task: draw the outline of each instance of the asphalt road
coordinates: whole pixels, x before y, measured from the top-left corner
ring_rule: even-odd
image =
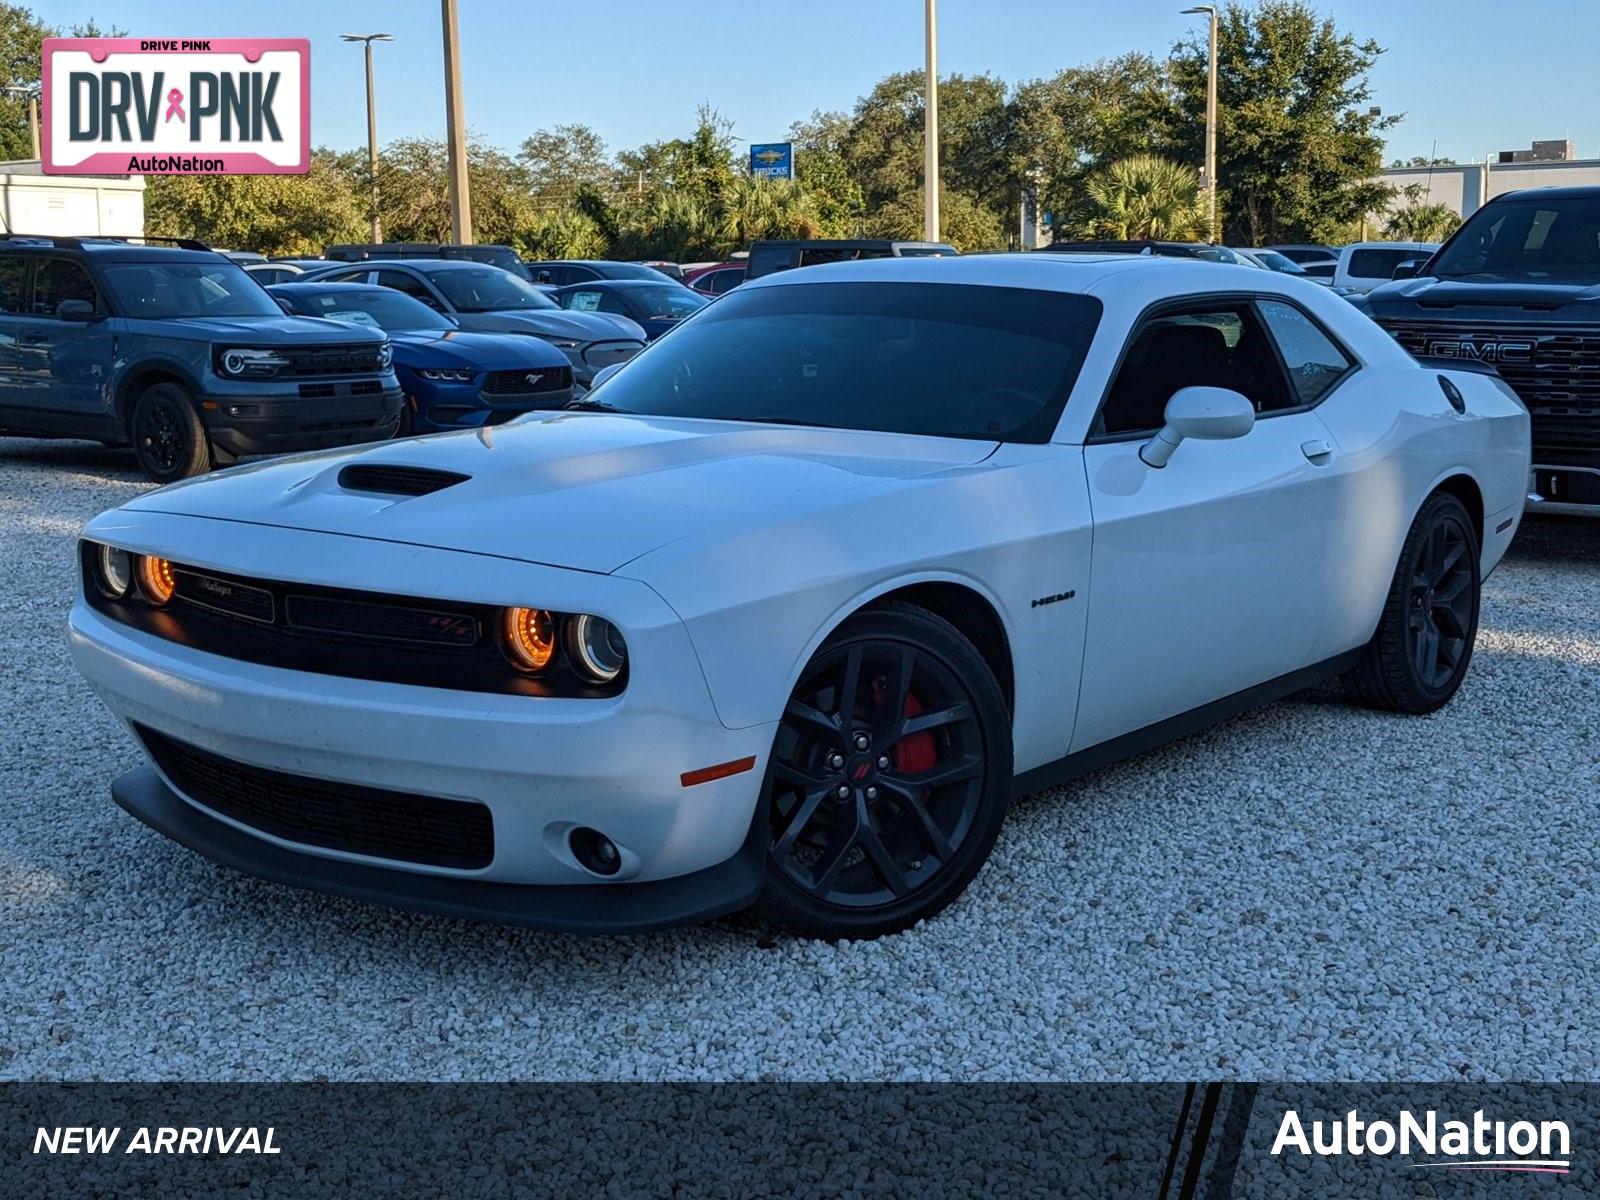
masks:
[[[1600,1076],[1600,732],[1600,522],[1532,521],[1490,582],[1473,672],[1451,707],[1428,719],[1403,719],[1357,710],[1331,690],[1303,695],[1056,791],[1019,799],[993,858],[961,902],[931,923],[881,942],[836,946],[773,938],[742,918],[656,936],[588,940],[408,915],[263,884],[213,866],[144,829],[110,803],[109,782],[139,760],[131,739],[80,683],[65,651],[64,618],[75,588],[74,537],[85,519],[144,490],[127,455],[85,444],[0,441],[0,669],[7,685],[0,734],[0,1079],[1166,1079],[1236,1077],[1271,1080],[1585,1079]]]

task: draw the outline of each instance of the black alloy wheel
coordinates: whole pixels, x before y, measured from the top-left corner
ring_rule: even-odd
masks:
[[[1449,701],[1463,681],[1471,659],[1478,626],[1481,588],[1479,544],[1474,525],[1461,499],[1440,491],[1423,503],[1403,546],[1378,629],[1357,665],[1344,678],[1346,689],[1358,700],[1374,707],[1415,714],[1432,713]]]
[[[1011,769],[1009,718],[993,674],[968,641],[939,617],[908,605],[892,605],[854,617],[818,651],[805,670],[780,721],[763,797],[769,828],[769,881],[763,905],[769,916],[804,933],[827,937],[872,936],[900,929],[939,910],[956,897],[990,852],[1009,796]]]
[[[134,408],[130,423],[131,440],[141,468],[158,483],[168,483],[209,471],[213,465],[211,451],[204,426],[188,394],[176,384],[155,384],[141,394]]]

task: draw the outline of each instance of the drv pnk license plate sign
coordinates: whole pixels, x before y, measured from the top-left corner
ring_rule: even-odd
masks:
[[[305,39],[208,39],[56,38],[43,41],[43,171],[48,174],[267,174],[307,172],[310,154],[309,41]]]

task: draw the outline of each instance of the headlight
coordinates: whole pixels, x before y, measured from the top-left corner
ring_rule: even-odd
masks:
[[[138,575],[141,592],[149,603],[159,607],[169,602],[175,591],[175,575],[171,561],[165,558],[145,555],[138,560]]]
[[[556,618],[546,610],[522,607],[512,607],[505,610],[502,621],[503,642],[507,655],[515,666],[524,671],[539,672],[546,668],[554,657],[556,646]]]
[[[435,381],[470,382],[475,376],[475,372],[467,370],[441,369],[419,369],[417,373],[423,378]]]
[[[386,341],[380,348],[378,354],[378,360],[380,369],[386,370],[390,368],[393,360],[393,344]]]
[[[244,348],[230,348],[219,351],[217,357],[218,366],[223,374],[234,377],[247,378],[269,378],[275,375],[280,368],[288,364],[288,360],[272,350]]]
[[[603,619],[585,614],[572,617],[567,624],[567,648],[573,664],[580,673],[596,683],[609,683],[619,675],[626,661],[626,647],[620,631],[611,623]]]
[[[133,584],[133,564],[131,556],[125,551],[108,545],[101,545],[95,558],[99,588],[111,599],[121,599],[127,595]]]

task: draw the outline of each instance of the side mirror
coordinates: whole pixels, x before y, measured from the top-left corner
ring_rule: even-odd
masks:
[[[284,313],[291,316],[298,315],[289,302],[281,296],[274,298],[277,304]]]
[[[64,299],[57,305],[55,315],[61,320],[80,323],[91,323],[97,321],[101,318],[91,303],[81,299]]]
[[[1419,275],[1427,260],[1426,258],[1417,258],[1404,260],[1397,264],[1392,273],[1391,279],[1398,280],[1413,278]]]
[[[595,390],[621,370],[625,363],[612,363],[600,369],[594,377],[590,385],[590,391]]]
[[[1180,443],[1186,438],[1206,440],[1225,440],[1245,436],[1253,428],[1255,413],[1251,402],[1239,392],[1223,388],[1195,386],[1181,389],[1172,396],[1165,407],[1163,427],[1155,437],[1140,447],[1139,456],[1149,467],[1160,468],[1165,466]]]

